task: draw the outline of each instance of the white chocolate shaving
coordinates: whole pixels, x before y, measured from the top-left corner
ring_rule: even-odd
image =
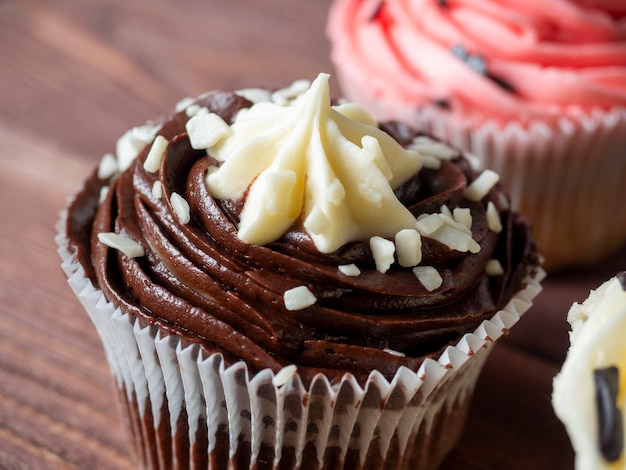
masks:
[[[195,98],[189,97],[185,97],[178,102],[175,107],[176,112],[179,112],[185,110],[190,106],[195,103]]]
[[[259,88],[248,88],[246,89],[242,89],[235,91],[235,95],[236,94],[254,103],[267,102],[271,101],[271,92],[265,89]]]
[[[97,234],[98,240],[105,245],[121,252],[130,258],[140,257],[145,255],[145,250],[139,243],[123,235],[112,232],[102,232]]]
[[[157,135],[153,142],[149,152],[144,162],[143,167],[147,172],[153,173],[159,170],[160,168],[163,157],[169,143],[169,141],[164,137],[160,135]]]
[[[272,384],[276,387],[280,387],[284,385],[293,377],[294,377],[297,371],[297,366],[293,364],[281,368],[281,370],[276,373],[272,379]]]
[[[378,236],[375,236],[370,239],[369,245],[373,255],[377,271],[383,273],[387,272],[394,261],[395,246],[393,242]]]
[[[487,169],[482,172],[472,183],[465,188],[464,194],[469,200],[477,202],[483,199],[496,184],[499,180],[499,175],[494,171]]]
[[[155,181],[152,187],[152,195],[157,199],[159,199],[163,197],[163,186],[161,182],[157,180],[158,181]]]
[[[413,271],[419,281],[428,291],[432,291],[440,287],[443,282],[443,279],[439,273],[434,267],[428,266],[418,266],[414,268],[413,267]]]
[[[109,187],[108,186],[104,186],[100,189],[99,198],[99,204],[103,203],[107,196],[109,191]]]
[[[433,170],[439,170],[441,167],[441,160],[435,157],[428,155],[423,155],[422,153],[421,158],[422,156],[422,161],[424,168],[430,169]]]
[[[197,104],[193,104],[188,107],[185,110],[186,115],[191,118],[192,117],[200,115],[206,115],[210,113],[207,107],[204,107]]]
[[[354,264],[350,264],[346,265],[339,265],[338,268],[340,272],[347,276],[354,277],[359,276],[361,273],[360,269]]]
[[[453,220],[453,215],[451,211],[447,206],[443,205],[440,208],[440,213],[443,215],[448,217],[448,218]]]
[[[371,136],[367,135],[361,139],[362,150],[364,157],[374,162],[378,167],[384,176],[389,180],[394,176],[384,157],[382,149],[377,139]]]
[[[219,141],[228,136],[232,133],[231,128],[220,116],[214,113],[207,114],[197,114],[189,119],[186,124],[186,128],[192,148],[197,149],[208,149],[216,145]]]
[[[285,306],[287,309],[292,311],[297,310],[301,310],[314,304],[317,300],[313,293],[305,286],[300,286],[288,290],[284,292],[283,297]]]
[[[502,223],[497,209],[492,201],[489,201],[487,206],[486,215],[489,229],[496,233],[500,233],[502,230]]]
[[[480,251],[480,246],[472,237],[472,233],[469,227],[463,223],[459,223],[449,216],[444,214],[424,214],[419,217],[416,222],[416,227],[422,236],[426,236],[434,239],[446,245],[452,249],[462,252],[467,252],[476,253]]]
[[[431,138],[427,136],[416,136],[413,140],[407,147],[407,148],[418,151],[423,156],[431,156],[441,160],[451,160],[460,156],[458,151],[444,143]]]
[[[487,263],[485,267],[485,273],[489,276],[500,276],[504,274],[504,270],[499,260],[495,259],[490,259]]]
[[[454,221],[463,225],[471,230],[472,222],[472,217],[471,212],[469,208],[462,208],[458,207],[453,210],[453,217]]]
[[[108,179],[115,175],[118,171],[118,164],[115,156],[110,153],[106,153],[102,158],[98,167],[97,175],[100,180]]]
[[[311,82],[307,80],[296,80],[288,87],[277,90],[271,94],[271,101],[280,106],[285,106],[289,104],[294,99],[299,97],[309,89]]]
[[[421,237],[418,231],[413,229],[404,229],[397,233],[395,239],[395,243],[398,261],[399,264],[404,267],[412,267],[418,265],[421,261],[422,257],[421,246],[422,246]]]
[[[179,219],[180,223],[185,224],[189,223],[190,219],[190,208],[188,203],[179,193],[173,192],[170,197],[170,202],[174,211]]]
[[[394,350],[389,348],[384,348],[383,351],[389,354],[400,357],[405,357],[407,356],[403,353],[399,351]]]
[[[423,214],[418,217],[416,222],[416,226],[420,233],[424,235],[429,235],[433,233],[438,229],[444,224],[444,220],[440,216],[440,214]]]
[[[127,131],[117,140],[116,147],[116,154],[118,166],[118,170],[122,172],[129,168],[132,163],[143,148],[154,140],[156,134],[160,127],[148,123],[144,125],[135,127]]]

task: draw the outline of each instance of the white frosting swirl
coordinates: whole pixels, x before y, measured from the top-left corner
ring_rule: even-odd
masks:
[[[266,244],[280,238],[300,216],[305,229],[320,252],[329,253],[352,241],[363,241],[375,236],[392,237],[402,229],[415,229],[416,219],[396,197],[394,190],[420,170],[422,163],[419,152],[405,149],[387,134],[376,127],[373,119],[361,109],[351,104],[331,106],[327,74],[320,74],[307,91],[284,106],[270,102],[257,103],[236,118],[229,132],[223,132],[219,141],[207,148],[209,154],[223,163],[207,175],[206,183],[212,195],[219,199],[245,199],[238,228],[238,236],[242,241],[252,244]]]

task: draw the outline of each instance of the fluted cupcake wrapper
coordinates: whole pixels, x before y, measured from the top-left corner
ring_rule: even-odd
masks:
[[[164,332],[116,308],[86,276],[81,266],[67,250],[62,223],[57,240],[69,284],[89,314],[101,338],[127,414],[127,426],[131,433],[142,465],[149,468],[433,468],[453,446],[460,435],[471,396],[480,370],[494,342],[517,322],[540,290],[541,270],[529,275],[522,290],[499,312],[445,351],[438,360],[426,359],[417,372],[402,367],[390,382],[377,371],[372,371],[363,387],[349,372],[337,384],[331,384],[324,375],[318,374],[306,388],[295,370],[287,369],[276,374],[267,369],[253,375],[242,361],[228,366],[221,354],[207,352],[200,346]]]

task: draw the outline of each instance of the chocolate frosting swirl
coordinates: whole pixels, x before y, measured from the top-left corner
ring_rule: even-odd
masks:
[[[218,163],[206,152],[192,149],[185,127],[189,116],[182,110],[162,120],[158,133],[170,141],[158,172],[148,173],[143,167],[150,145],[143,149],[128,169],[109,179],[99,179],[95,171],[69,207],[67,229],[69,244],[92,282],[103,291],[106,298],[143,322],[202,345],[206,352],[221,352],[229,363],[243,359],[254,372],[268,367],[275,371],[292,362],[306,382],[318,371],[337,381],[347,370],[362,380],[375,368],[390,379],[401,365],[416,370],[426,357],[437,357],[445,347],[495,313],[520,289],[527,271],[538,264],[527,222],[516,214],[500,209],[503,229],[499,234],[489,230],[486,213],[487,201],[499,202],[504,193],[497,185],[478,203],[464,198],[464,189],[478,176],[464,156],[443,163],[439,170],[424,168],[395,191],[398,199],[415,215],[439,212],[441,206],[470,208],[472,219],[472,237],[482,248],[476,254],[456,252],[434,238],[422,237],[423,265],[434,266],[444,279],[441,287],[429,292],[416,278],[411,269],[394,265],[386,274],[376,270],[368,242],[352,242],[329,254],[320,254],[298,219],[283,237],[265,246],[246,244],[237,237],[237,224],[242,205],[239,201],[213,199],[204,182],[206,171]],[[253,103],[234,93],[214,92],[195,102],[231,123],[238,110]],[[131,258],[97,241],[98,232],[117,232],[142,244],[146,256]],[[285,308],[283,297],[285,290],[305,285],[317,298],[316,304],[294,312]],[[398,123],[386,123],[380,127],[405,146],[418,134]],[[181,224],[169,198],[175,192],[183,196],[190,206],[191,221]],[[505,274],[491,277],[484,273],[488,260],[499,259]],[[338,265],[355,264],[362,270],[360,276],[347,276],[338,271]],[[151,190],[157,179],[163,185],[163,196],[157,199]],[[99,202],[100,189],[109,187],[105,200]]]

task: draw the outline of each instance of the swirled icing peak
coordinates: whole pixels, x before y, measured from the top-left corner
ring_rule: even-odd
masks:
[[[422,166],[420,154],[413,150],[406,150],[386,133],[371,125],[374,119],[353,105],[332,106],[329,96],[328,74],[320,74],[307,91],[284,106],[269,102],[257,103],[240,115],[228,129],[203,115],[192,118],[187,126],[192,144],[196,135],[201,137],[210,131],[197,125],[203,121],[218,132],[219,138],[206,147],[208,154],[222,163],[207,174],[206,183],[213,197],[220,199],[244,199],[238,227],[238,237],[246,243],[263,245],[279,239],[300,217],[305,229],[320,252],[329,253],[352,241],[364,241],[374,236],[389,237],[404,229],[415,229],[415,216],[396,197],[393,190],[416,174]]]

